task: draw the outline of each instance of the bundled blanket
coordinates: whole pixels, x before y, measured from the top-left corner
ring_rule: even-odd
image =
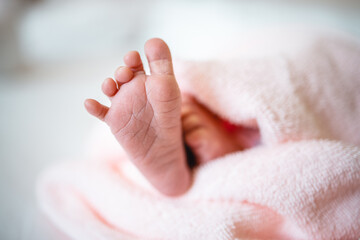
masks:
[[[235,125],[259,129],[262,143],[255,147],[230,154],[194,169],[194,183],[185,195],[175,198],[166,197],[155,191],[131,163],[122,149],[103,125],[93,135],[82,160],[69,161],[49,169],[41,176],[38,186],[38,195],[40,206],[51,220],[73,239],[81,240],[110,239],[356,239],[360,237],[360,44],[354,40],[336,33],[307,32],[294,34],[279,33],[278,38],[282,41],[257,38],[249,42],[275,50],[262,54],[240,54],[228,60],[221,58],[206,62],[178,62],[175,66],[177,79],[182,90],[192,94],[213,112]]]

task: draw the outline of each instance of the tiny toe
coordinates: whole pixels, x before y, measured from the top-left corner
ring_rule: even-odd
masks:
[[[189,104],[183,102],[181,108],[181,118],[184,119],[188,117],[190,115],[194,113],[194,109],[193,105]]]
[[[185,104],[191,104],[195,102],[194,98],[191,94],[182,92],[181,95],[182,99],[182,103]]]
[[[86,110],[92,115],[103,121],[109,109],[109,108],[101,104],[95,100],[91,99],[86,99],[84,103]]]
[[[207,144],[208,135],[208,131],[207,131],[204,129],[198,129],[196,130],[191,132],[187,134],[185,134],[184,138],[187,145],[194,149],[198,150],[201,147]]]
[[[115,75],[115,80],[120,84],[122,84],[128,82],[134,77],[134,73],[129,69],[131,68],[125,67],[119,67],[115,72],[114,77]]]
[[[166,43],[162,40],[158,38],[155,38],[148,40],[145,45],[145,53],[147,57],[149,64],[150,70],[152,74],[169,75],[173,75],[173,69],[171,55],[170,51]]]
[[[204,127],[199,116],[195,115],[196,114],[193,114],[189,115],[183,119],[182,120],[182,127],[185,134],[189,133],[193,131]]]
[[[117,92],[118,91],[116,83],[112,78],[106,78],[103,83],[102,86],[102,90],[105,95],[109,97],[110,97],[114,96]]]
[[[137,51],[129,51],[124,57],[124,61],[127,67],[128,66],[134,72],[144,72],[143,65],[140,55]]]

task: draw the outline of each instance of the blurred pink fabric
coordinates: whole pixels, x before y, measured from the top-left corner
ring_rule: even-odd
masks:
[[[295,239],[356,239],[360,236],[360,45],[357,41],[337,33],[314,31],[289,33],[282,31],[273,31],[274,37],[254,35],[247,44],[256,45],[252,54],[242,54],[240,50],[246,46],[240,46],[235,58],[224,60],[224,56],[205,62],[182,61],[175,64],[176,76],[183,91],[191,93],[212,111],[233,124],[249,127],[259,126],[263,144],[250,149],[230,154],[195,169],[193,186],[185,195],[175,198],[165,197],[152,188],[127,158],[126,154],[116,142],[104,124],[95,129],[87,145],[82,159],[73,159],[46,170],[39,180],[38,189],[39,204],[45,213],[56,225],[73,239]],[[270,47],[275,51],[260,54],[261,46]]]

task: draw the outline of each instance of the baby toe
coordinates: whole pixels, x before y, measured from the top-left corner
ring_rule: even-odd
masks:
[[[109,97],[111,97],[115,95],[117,93],[118,89],[115,81],[111,78],[106,78],[103,83],[102,86],[102,90],[105,95]]]
[[[84,103],[86,110],[92,115],[103,121],[104,121],[106,116],[109,109],[108,107],[101,104],[100,103],[93,99],[87,99]]]
[[[145,53],[147,57],[148,60],[151,73],[157,75],[173,75],[173,70],[171,54],[169,48],[166,43],[162,40],[158,38],[154,38],[149,40],[148,40],[145,45]]]
[[[136,51],[129,51],[124,57],[124,61],[127,67],[128,67],[135,73],[140,72],[144,72],[143,64],[139,53]]]
[[[129,69],[131,68],[125,67],[121,67],[117,68],[114,75],[115,77],[115,79],[120,85],[128,82],[134,77],[134,73]]]

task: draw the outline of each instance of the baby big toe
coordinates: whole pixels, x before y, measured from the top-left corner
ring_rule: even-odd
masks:
[[[171,55],[170,51],[166,43],[162,40],[158,38],[154,38],[149,40],[148,40],[145,45],[145,53],[147,57],[149,64],[151,74],[162,75],[173,75],[173,69]]]

